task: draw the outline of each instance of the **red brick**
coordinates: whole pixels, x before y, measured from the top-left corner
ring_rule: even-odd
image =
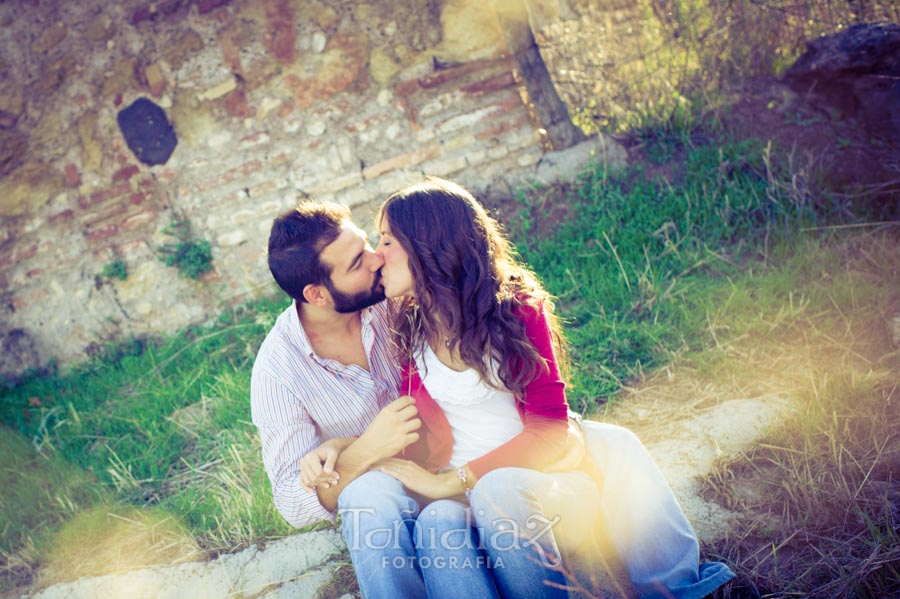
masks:
[[[82,218],[82,224],[88,227],[93,227],[123,213],[127,210],[127,205],[122,203],[118,203],[105,207],[103,209],[92,212]]]
[[[121,230],[129,230],[155,221],[157,217],[156,213],[152,211],[144,211],[129,215],[121,221],[120,226]]]
[[[123,181],[117,185],[101,190],[95,192],[90,195],[88,206],[102,203],[125,194],[131,190],[131,184],[127,181]],[[79,198],[79,205],[83,208],[87,207],[82,202],[83,198]]]
[[[290,161],[293,157],[291,153],[287,152],[283,152],[270,157],[268,161],[270,166],[276,166]]]
[[[70,209],[65,209],[61,211],[49,216],[47,220],[48,224],[54,225],[58,222],[63,221],[68,221],[75,213]]]
[[[282,187],[282,182],[277,179],[270,179],[254,186],[249,189],[249,193],[250,197],[255,197],[278,190]]]
[[[389,171],[417,164],[433,158],[440,154],[440,146],[434,145],[393,157],[367,167],[363,169],[363,178],[368,179],[375,178]]]
[[[19,263],[29,259],[33,257],[37,254],[38,250],[38,246],[36,244],[31,246],[26,249],[15,252],[14,262]]]
[[[503,112],[505,112],[520,107],[524,107],[521,96],[517,95],[511,95],[500,103],[500,106]]]
[[[116,224],[111,224],[104,227],[92,230],[87,233],[87,238],[92,241],[96,241],[112,237],[118,233],[118,228]]]
[[[505,88],[515,86],[516,82],[511,72],[507,72],[463,87],[461,91],[474,95],[480,95],[486,93],[494,92]]]
[[[66,182],[67,186],[71,188],[75,188],[79,186],[81,182],[80,174],[75,164],[69,162],[65,167],[65,172]]]
[[[243,89],[236,89],[227,95],[224,102],[225,107],[228,114],[235,118],[246,118],[252,116],[253,112],[248,103]]]
[[[507,132],[518,128],[530,123],[530,119],[525,112],[517,117],[489,128],[476,134],[476,138],[480,140],[498,137]]]
[[[267,22],[266,46],[270,54],[278,61],[285,64],[293,62],[295,58],[295,44],[296,38],[294,20],[294,13],[288,0],[265,0],[265,11]]]
[[[351,133],[356,133],[368,130],[373,126],[387,121],[391,119],[391,115],[384,113],[379,113],[357,122],[345,125],[345,130]]]
[[[145,193],[133,193],[128,198],[128,203],[134,205],[138,205],[145,201],[147,197]]]
[[[198,187],[203,191],[208,191],[216,189],[259,170],[263,167],[263,163],[259,160],[252,160],[244,164],[229,170],[217,177],[205,181]]]
[[[260,131],[246,136],[240,139],[238,143],[239,147],[243,149],[255,146],[268,141],[268,134],[264,132]]]
[[[420,90],[421,88],[418,80],[414,80],[397,83],[394,88],[396,96],[404,97],[408,96]]]
[[[115,172],[112,178],[113,182],[127,181],[140,172],[140,168],[134,165],[130,165],[122,168]]]

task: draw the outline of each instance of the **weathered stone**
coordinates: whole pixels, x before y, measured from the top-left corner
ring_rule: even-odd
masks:
[[[37,85],[40,89],[47,93],[55,91],[74,74],[77,66],[77,60],[75,56],[66,54],[54,60],[44,63],[42,70],[41,78]]]
[[[152,95],[159,97],[166,85],[166,80],[158,63],[155,63],[145,68],[144,73]]]
[[[323,4],[317,1],[306,1],[300,4],[301,18],[312,20],[320,28],[327,31],[333,28],[338,20],[338,13],[331,7]]]
[[[223,97],[233,91],[237,88],[237,80],[232,76],[226,80],[219,84],[197,95],[197,98],[202,101],[211,101]]]
[[[15,216],[29,214],[33,214],[51,199],[64,190],[64,180],[61,174],[48,165],[43,163],[32,162],[21,166],[0,181],[0,216]]]
[[[112,96],[123,93],[130,88],[134,79],[135,59],[129,56],[126,56],[115,61],[111,70],[105,73],[106,77],[101,87],[102,95],[107,96]]]
[[[211,105],[197,101],[192,94],[182,93],[176,95],[171,109],[169,113],[178,133],[180,141],[188,146],[195,147],[205,145],[211,134],[216,131],[223,131],[227,133],[227,129],[223,129],[213,113]]]
[[[99,170],[102,160],[103,154],[103,149],[98,139],[97,132],[97,125],[98,117],[96,111],[87,111],[77,120],[77,129],[82,151],[82,163],[85,168],[90,171],[95,171]]]
[[[247,235],[245,231],[241,230],[237,230],[219,236],[217,242],[222,247],[233,247],[241,244],[247,241]]]
[[[487,2],[483,0],[447,0],[442,5],[440,19],[443,33],[441,43],[435,52],[443,61],[458,62],[466,62],[476,59],[497,57],[504,51],[504,40],[496,14],[492,8],[495,3]]]
[[[15,130],[0,130],[0,178],[4,177],[24,163],[27,155],[28,145],[28,138],[23,132]]]
[[[268,97],[262,99],[258,108],[256,118],[260,121],[264,120],[270,113],[281,105],[281,101],[277,99]]]
[[[23,329],[17,328],[6,330],[0,330],[0,368],[0,374],[9,375],[21,374],[24,370],[39,366],[39,356],[34,338]]]
[[[45,54],[54,48],[66,37],[67,31],[67,27],[62,22],[56,22],[45,29],[37,39],[32,44],[32,50],[37,54]]]
[[[348,89],[358,80],[366,62],[368,41],[364,35],[341,34],[332,37],[327,50],[323,54],[311,56],[310,60],[301,65],[296,65],[284,75],[284,82],[294,95],[299,108],[309,108],[318,100],[323,100]]]
[[[325,34],[320,31],[318,31],[312,35],[311,47],[312,51],[318,54],[324,51],[327,43],[327,38]]]
[[[374,50],[370,57],[370,73],[375,80],[383,87],[387,85],[400,69],[400,67],[383,47],[379,47]]]
[[[856,118],[865,125],[869,131],[893,144],[900,145],[900,55],[900,24],[889,23],[856,24],[845,30],[807,42],[807,50],[785,74],[785,82],[811,104],[835,108],[837,118]]]
[[[319,137],[325,133],[327,129],[327,125],[323,121],[319,120],[309,122],[306,126],[305,129],[308,135],[315,137]]]
[[[0,93],[0,128],[8,129],[12,127],[24,110],[25,103],[22,89],[16,85],[8,85],[4,84],[4,88]]]
[[[105,41],[111,38],[114,31],[112,27],[108,16],[102,15],[98,15],[97,17],[90,20],[83,34],[88,39],[95,42]]]
[[[187,60],[191,58],[204,48],[204,44],[202,36],[191,28],[187,30],[178,32],[164,44],[160,48],[160,57],[168,63],[173,71],[177,71]]]

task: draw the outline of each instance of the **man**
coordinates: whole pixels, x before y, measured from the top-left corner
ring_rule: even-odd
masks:
[[[264,463],[271,482],[276,508],[290,524],[299,527],[324,519],[333,520],[340,507],[342,528],[364,597],[496,596],[488,567],[506,567],[488,563],[467,515],[446,501],[424,506],[394,478],[370,468],[417,440],[420,423],[413,400],[405,396],[397,399],[400,373],[391,349],[388,319],[379,283],[382,261],[367,242],[365,233],[350,222],[348,209],[336,205],[304,204],[274,220],[269,242],[269,266],[275,280],[294,302],[278,319],[259,350],[251,380],[252,421],[260,430]],[[624,429],[600,423],[585,423],[587,444],[603,479],[596,502],[581,511],[594,510],[636,590],[644,597],[700,598],[733,576],[723,564],[700,565],[696,537],[655,463],[634,435]],[[545,497],[532,494],[520,479],[528,470],[515,475],[498,471],[498,475],[480,480],[473,495],[473,509],[493,510],[500,531],[507,523],[525,531],[538,511],[549,508]],[[509,545],[512,575],[540,572],[547,567],[515,541]],[[569,503],[558,507],[570,516],[563,528],[578,528],[577,513]],[[318,482],[313,488],[302,484],[301,470],[307,468],[305,480]]]
[[[252,420],[260,430],[264,464],[271,480],[276,508],[290,524],[299,527],[324,519],[334,519],[339,496],[347,485],[361,476],[375,490],[364,493],[366,506],[344,508],[343,529],[364,595],[374,597],[426,596],[426,579],[438,586],[451,580],[436,568],[424,575],[415,560],[417,527],[430,529],[437,537],[448,531],[469,529],[466,520],[434,509],[421,514],[417,503],[397,481],[379,472],[367,472],[376,462],[394,455],[418,438],[416,410],[411,397],[397,398],[400,372],[390,347],[386,307],[379,286],[381,259],[374,254],[364,232],[350,222],[348,209],[336,205],[304,204],[275,219],[269,241],[269,267],[277,282],[295,301],[279,318],[261,346],[253,370],[251,385]],[[430,549],[432,564],[461,566],[453,574],[453,588],[492,588],[476,546],[443,547],[438,543],[419,543],[419,549]],[[304,455],[317,456],[323,441],[338,440],[339,454],[334,465],[333,483],[318,484],[314,489],[301,484],[301,468]],[[449,590],[434,588],[435,594]]]

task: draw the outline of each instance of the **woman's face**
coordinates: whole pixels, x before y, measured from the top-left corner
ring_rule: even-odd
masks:
[[[414,283],[412,274],[409,267],[408,255],[397,239],[392,236],[387,218],[383,217],[379,226],[380,238],[379,243],[374,252],[383,259],[384,263],[381,269],[381,280],[384,291],[386,297],[391,298],[405,296],[414,296]]]

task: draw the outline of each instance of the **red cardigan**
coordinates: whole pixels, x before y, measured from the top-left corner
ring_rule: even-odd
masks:
[[[527,386],[523,397],[517,397],[517,405],[524,427],[519,434],[486,454],[468,463],[470,469],[478,479],[491,470],[502,467],[520,467],[538,470],[561,455],[566,443],[568,408],[565,396],[565,388],[554,353],[550,327],[543,304],[536,307],[524,306],[516,313],[525,325],[526,335],[548,365],[547,371],[541,369],[537,377]],[[403,457],[412,460],[435,473],[448,465],[452,453],[453,441],[451,428],[441,408],[424,387],[413,360],[409,360],[402,368],[401,393],[408,391],[415,399],[419,417],[422,421],[419,440],[403,450]]]

